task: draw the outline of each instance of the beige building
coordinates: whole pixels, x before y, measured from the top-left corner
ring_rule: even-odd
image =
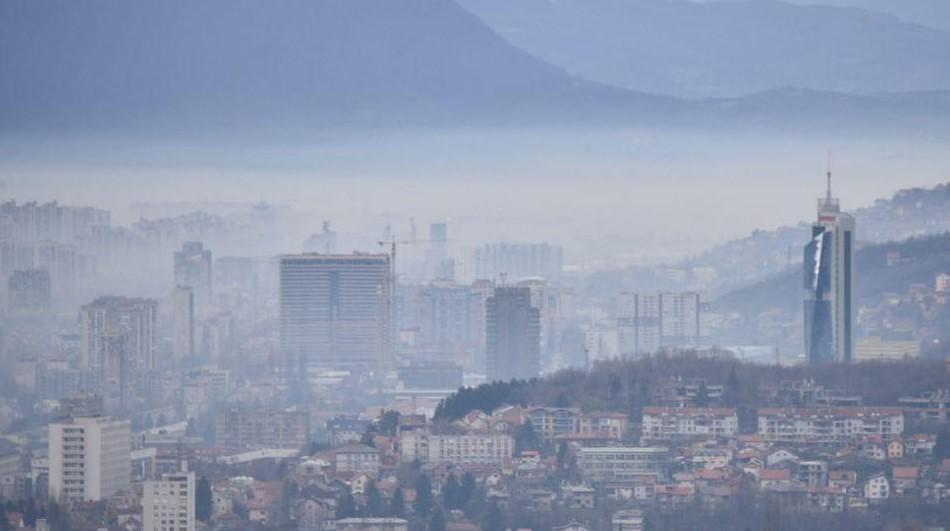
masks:
[[[855,361],[871,361],[902,360],[910,358],[917,358],[920,353],[920,345],[919,341],[913,340],[892,340],[884,339],[879,336],[871,336],[858,341],[855,352]]]
[[[97,501],[108,497],[130,486],[131,470],[130,437],[130,425],[128,420],[114,420],[108,417],[78,417],[65,421],[50,423],[48,448],[49,460],[49,498],[65,501]]]
[[[762,408],[758,410],[758,433],[764,440],[772,442],[840,442],[871,435],[889,439],[900,437],[904,427],[903,413],[901,408],[887,407],[836,407],[832,408]]]
[[[194,473],[189,473],[164,474],[160,480],[152,481],[145,481],[143,489],[143,531],[196,531],[195,504],[196,483]]]
[[[460,465],[469,464],[500,464],[512,458],[514,441],[511,436],[493,433],[477,434],[443,435],[433,435],[419,434],[410,432],[404,435],[401,440],[403,458],[408,461],[419,459],[425,462],[434,463],[450,462]]]

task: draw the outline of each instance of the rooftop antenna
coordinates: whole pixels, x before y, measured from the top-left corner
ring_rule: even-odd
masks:
[[[826,199],[830,202],[832,198],[831,185],[831,178],[832,174],[831,169],[831,151],[829,148],[827,156],[827,171],[826,175],[827,179],[827,188]]]

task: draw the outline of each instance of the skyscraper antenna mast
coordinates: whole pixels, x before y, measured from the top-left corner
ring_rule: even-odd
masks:
[[[827,156],[827,171],[826,175],[827,181],[827,188],[826,197],[829,202],[832,198],[831,185],[831,174],[832,176],[831,167],[831,151],[829,148]]]

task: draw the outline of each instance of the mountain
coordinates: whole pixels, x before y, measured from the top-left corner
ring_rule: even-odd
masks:
[[[769,1],[743,1],[704,3],[673,0],[460,0],[465,7],[480,16],[508,40],[527,51],[584,78],[630,89],[687,97],[730,97],[787,87],[824,91],[856,93],[919,91],[950,88],[950,33],[901,21],[895,17],[860,9],[818,5],[800,5]]]
[[[810,224],[804,221],[794,227],[782,227],[769,231],[757,231],[746,237],[733,240],[713,247],[699,255],[690,258],[689,264],[694,267],[711,267],[729,275],[721,278],[722,286],[736,288],[762,279],[786,270],[790,263],[800,262],[802,249],[809,236]],[[950,182],[931,188],[916,188],[899,190],[890,198],[877,200],[873,205],[854,210],[859,240],[863,243],[881,243],[950,232]]]
[[[453,0],[164,0],[157,2],[130,2],[126,0],[5,0],[0,9],[0,134],[21,135],[30,131],[111,131],[125,135],[133,130],[178,135],[196,132],[272,135],[333,126],[504,125],[576,125],[710,128],[751,127],[864,131],[881,130],[914,133],[950,127],[950,96],[943,92],[888,95],[860,95],[797,90],[777,90],[746,98],[692,101],[634,91],[579,78],[512,45]],[[942,54],[938,45],[929,55]]]
[[[133,123],[218,121],[225,124],[246,118],[279,124],[358,120],[372,122],[378,114],[398,109],[402,116],[422,120],[450,110],[477,116],[486,109],[515,108],[528,113],[532,107],[568,103],[582,109],[587,102],[620,100],[637,110],[662,108],[666,99],[623,92],[578,80],[508,44],[477,18],[449,0],[164,0],[157,2],[46,0],[6,0],[0,4],[0,118],[7,128],[47,124]]]
[[[950,30],[950,2],[944,0],[791,0],[783,0],[788,3],[807,5],[819,4],[833,6],[854,7],[892,15],[903,21],[944,30]],[[718,2],[732,2],[736,0],[693,0],[705,3]],[[773,2],[778,0],[757,0],[765,2]]]
[[[884,293],[904,293],[910,285],[915,283],[932,285],[937,274],[950,271],[950,232],[942,234],[908,239],[903,241],[882,243],[863,247],[857,251],[855,259],[857,270],[859,304],[878,304]],[[756,316],[771,308],[782,308],[789,311],[800,311],[804,292],[801,265],[790,267],[768,278],[725,294],[712,303],[717,311],[734,312],[749,316]],[[895,263],[890,263],[887,256],[895,252],[900,259]]]

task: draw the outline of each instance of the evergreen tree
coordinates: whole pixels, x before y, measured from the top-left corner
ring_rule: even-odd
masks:
[[[496,503],[492,503],[489,507],[484,516],[481,526],[484,531],[505,531],[505,525],[504,516]]]
[[[384,516],[384,510],[382,497],[374,481],[371,481],[367,487],[365,495],[366,497],[366,512],[368,517],[379,517]]]
[[[442,491],[443,499],[443,505],[449,509],[460,509],[464,507],[464,502],[462,492],[462,488],[454,474],[450,474],[446,481]]]
[[[197,481],[195,496],[195,518],[206,523],[210,520],[212,512],[212,489],[209,481],[206,477],[202,477]]]
[[[11,528],[9,521],[8,516],[5,505],[1,500],[0,502],[0,531],[9,531]]]
[[[429,526],[429,531],[445,531],[446,527],[446,522],[444,513],[441,506],[435,508],[430,519]]]
[[[337,501],[336,509],[335,513],[336,519],[348,518],[357,516],[357,508],[356,503],[351,493],[347,490]]]
[[[416,492],[416,497],[413,506],[414,512],[419,516],[428,516],[433,506],[433,499],[431,481],[425,474],[420,474],[414,483],[414,488]]]
[[[541,445],[540,439],[534,428],[532,423],[529,420],[517,428],[515,435],[515,453],[518,454],[526,450],[539,450]]]
[[[937,460],[941,460],[950,458],[950,428],[944,427],[937,435],[934,450],[934,455]]]
[[[463,508],[469,504],[475,494],[477,487],[476,481],[474,475],[470,472],[466,472],[463,476],[461,484],[461,495]]]
[[[390,502],[389,511],[388,510],[389,516],[399,518],[405,518],[406,514],[405,509],[405,498],[402,489],[397,487]]]

